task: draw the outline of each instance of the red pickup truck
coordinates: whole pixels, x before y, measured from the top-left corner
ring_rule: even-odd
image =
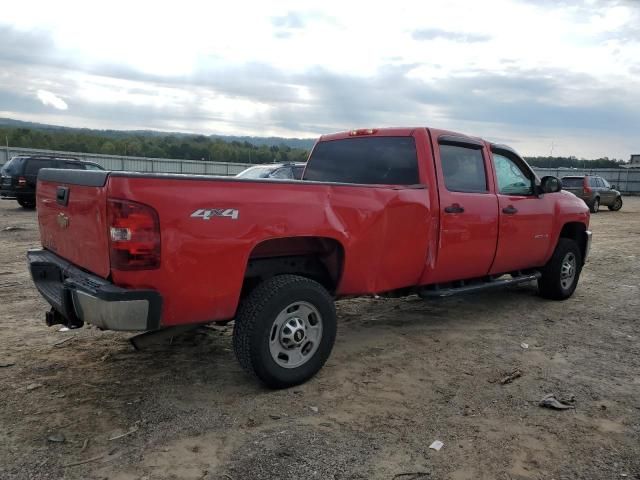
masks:
[[[42,170],[38,178],[37,211],[43,249],[29,251],[28,259],[34,284],[52,307],[46,322],[77,326],[86,321],[103,329],[149,331],[235,319],[233,345],[240,364],[270,387],[285,387],[304,382],[320,369],[330,354],[336,334],[335,298],[364,295],[382,295],[436,297],[537,280],[541,296],[562,301],[573,294],[590,247],[589,212],[583,201],[562,190],[557,177],[539,178],[512,148],[452,132],[426,128],[363,129],[322,136],[311,151],[302,182],[123,172]]]

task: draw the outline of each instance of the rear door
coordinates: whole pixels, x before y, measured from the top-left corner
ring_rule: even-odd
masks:
[[[555,203],[552,194],[537,195],[535,191],[535,175],[522,159],[513,152],[493,149],[492,154],[495,175],[500,217],[499,226],[498,247],[491,271],[493,275],[544,265],[550,246]]]
[[[432,137],[436,156],[435,166],[439,186],[440,206],[440,227],[437,256],[433,275],[428,278],[428,283],[444,282],[484,276],[488,273],[495,254],[498,234],[498,204],[496,196],[493,192],[493,180],[490,174],[488,151],[482,142],[464,137],[444,135],[434,138],[438,134],[433,130]]]

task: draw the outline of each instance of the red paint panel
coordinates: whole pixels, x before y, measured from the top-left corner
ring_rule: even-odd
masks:
[[[42,245],[78,266],[105,278],[109,275],[108,235],[106,221],[106,193],[104,187],[93,187],[45,182],[39,182],[37,192],[37,212]],[[62,206],[56,202],[56,191],[59,186],[69,188],[68,206]]]
[[[416,284],[423,269],[429,235],[429,205],[428,190],[423,188],[367,187],[295,183],[215,180],[210,178],[192,179],[111,176],[108,183],[110,197],[124,198],[152,206],[158,211],[161,231],[162,257],[160,269],[150,272],[112,271],[113,279],[117,285],[132,288],[154,288],[163,295],[163,325],[172,325],[232,318],[236,309],[248,259],[255,246],[269,239],[312,236],[338,240],[345,250],[343,274],[338,294],[345,295],[381,292]],[[238,209],[238,220],[227,217],[212,217],[208,220],[190,215],[199,209]]]

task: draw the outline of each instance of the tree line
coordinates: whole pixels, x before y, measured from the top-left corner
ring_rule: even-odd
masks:
[[[11,147],[33,148],[86,153],[161,158],[247,163],[298,162],[306,162],[308,150],[300,148],[292,148],[284,144],[276,145],[255,145],[246,141],[226,141],[220,138],[197,135],[185,135],[143,134],[119,135],[103,134],[93,131],[75,131],[71,129],[62,130],[5,127],[0,129],[0,141]]]

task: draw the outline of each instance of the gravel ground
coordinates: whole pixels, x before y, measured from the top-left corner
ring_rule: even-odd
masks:
[[[426,302],[414,297],[402,299],[357,299],[338,302],[339,334],[331,359],[318,376],[303,386],[281,391],[268,391],[242,372],[232,354],[231,327],[203,328],[143,352],[132,351],[125,334],[88,328],[66,332],[44,326],[45,303],[33,288],[25,266],[25,250],[39,244],[35,214],[7,201],[0,202],[0,387],[0,479],[9,479],[341,479],[640,479],[640,276],[640,198],[627,198],[621,212],[602,211],[592,217],[593,249],[576,294],[566,302],[548,302],[537,296],[534,285]],[[539,400],[551,392],[561,399],[575,399],[575,409],[559,411],[538,407]],[[522,375],[506,385],[501,380],[517,369]],[[440,452],[428,448],[435,439],[445,443]]]

